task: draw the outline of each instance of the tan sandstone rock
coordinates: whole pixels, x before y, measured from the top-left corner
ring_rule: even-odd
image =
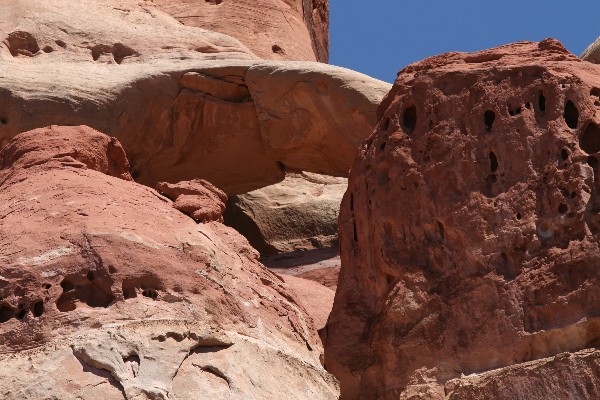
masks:
[[[302,60],[328,62],[329,54],[329,38],[328,27],[329,21],[328,0],[240,0],[234,1],[212,0],[203,1],[185,0],[152,0],[160,9],[168,13],[184,24],[224,33],[238,39],[263,59],[286,60]]]
[[[586,48],[580,57],[582,60],[591,62],[596,64],[600,63],[600,38],[598,38]]]
[[[265,256],[295,251],[337,246],[338,238],[337,218],[342,197],[347,187],[347,179],[303,173],[301,174],[288,174],[283,182],[244,194],[232,197],[228,203],[225,215],[225,223],[244,235],[255,249]]]
[[[362,148],[354,165],[340,215],[342,269],[328,326],[325,356],[326,367],[341,381],[343,399],[449,398],[595,398],[598,392],[598,352],[576,355],[579,350],[597,347],[600,337],[599,232],[600,67],[577,59],[556,40],[548,39],[539,43],[521,42],[475,53],[447,53],[410,65],[400,72],[393,89],[381,105],[379,126]],[[452,388],[448,382],[475,373]],[[568,362],[553,357],[566,351]],[[425,384],[426,393],[418,393]]]
[[[338,397],[337,381],[321,367],[322,348],[314,325],[289,286],[259,263],[257,254],[237,232],[216,222],[200,224],[172,207],[172,202],[154,190],[127,180],[127,160],[118,142],[87,127],[52,127],[21,133],[0,152],[0,395],[3,399],[44,398],[77,399],[197,399],[199,395],[217,399],[276,399],[283,398],[329,399]]]

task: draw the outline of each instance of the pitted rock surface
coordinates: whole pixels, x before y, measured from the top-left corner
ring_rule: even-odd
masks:
[[[151,398],[194,399],[201,393],[220,399],[269,399],[282,398],[330,399],[338,396],[337,381],[321,367],[322,347],[314,324],[287,285],[258,262],[258,253],[234,230],[216,222],[200,224],[174,208],[171,201],[154,190],[126,179],[127,160],[117,140],[89,128],[55,126],[17,135],[0,153],[0,397],[7,399],[38,398],[65,398],[142,399]]]
[[[420,385],[440,385],[461,375],[483,372],[597,346],[600,337],[599,232],[600,189],[598,163],[600,148],[600,66],[580,61],[555,40],[547,39],[539,43],[521,42],[475,53],[448,53],[418,62],[401,71],[393,88],[380,107],[378,128],[358,153],[341,208],[340,222],[342,267],[332,314],[329,319],[325,358],[327,368],[342,382],[342,398],[399,398]],[[590,375],[574,364],[568,368],[584,382]],[[424,397],[444,398],[443,388]],[[547,398],[542,390],[531,399]]]

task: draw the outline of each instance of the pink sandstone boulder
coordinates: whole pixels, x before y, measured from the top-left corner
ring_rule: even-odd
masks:
[[[556,40],[548,39],[538,43],[522,42],[474,53],[447,53],[410,65],[400,72],[393,88],[380,106],[378,128],[362,147],[351,173],[340,216],[342,268],[332,314],[328,320],[325,365],[341,382],[343,399],[367,398],[372,399],[424,398],[431,399],[518,398],[537,399],[596,398],[600,397],[599,352],[595,350],[600,342],[600,239],[600,67],[574,57]]]
[[[223,222],[223,214],[227,200],[227,195],[219,189],[206,180],[196,179],[197,180],[179,182],[175,184],[170,184],[166,182],[160,182],[157,186],[157,190],[165,195],[174,201],[173,207],[189,215],[197,221],[208,222],[210,221]]]
[[[258,255],[236,231],[216,222],[200,224],[172,207],[172,202],[154,190],[129,180],[127,159],[118,141],[87,127],[64,127],[52,126],[17,135],[0,153],[0,397],[7,400],[49,398],[72,399],[278,399],[282,398],[331,399],[339,396],[338,382],[321,367],[322,347],[313,322],[289,286],[258,262]]]

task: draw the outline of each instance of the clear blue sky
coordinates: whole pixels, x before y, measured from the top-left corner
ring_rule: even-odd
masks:
[[[539,41],[549,36],[558,39],[573,53],[578,55],[600,35],[600,0],[528,0],[522,1],[460,0],[330,0],[330,63],[356,70],[388,82],[393,82],[398,71],[409,64],[429,56],[449,51],[474,51],[522,40]]]

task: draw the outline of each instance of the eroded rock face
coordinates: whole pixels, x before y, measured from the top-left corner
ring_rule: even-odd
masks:
[[[345,176],[361,141],[369,135],[376,123],[375,109],[391,85],[355,72],[314,62],[286,63],[260,60],[242,43],[227,35],[181,24],[151,3],[131,0],[111,0],[100,2],[21,0],[0,4],[0,13],[5,16],[0,23],[0,33],[5,36],[0,48],[0,135],[0,148],[19,132],[51,125],[87,125],[118,138],[127,152],[135,180],[152,187],[162,181],[174,183],[199,178],[207,180],[230,194],[244,193],[283,180],[287,166],[313,172]]]
[[[225,223],[244,235],[255,249],[264,255],[272,255],[300,250],[308,250],[336,246],[338,242],[338,233],[337,220],[341,199],[347,187],[347,179],[304,173],[297,174],[289,173],[283,182],[231,198],[225,213]]]
[[[559,42],[549,39],[539,43],[522,42],[472,54],[450,53],[427,59],[401,70],[393,89],[381,105],[379,127],[362,148],[351,173],[340,216],[342,271],[329,323],[325,366],[341,380],[343,398],[407,398],[418,385],[429,384],[427,398],[444,398],[444,383],[463,374],[480,373],[596,346],[600,338],[599,305],[599,230],[600,68],[569,54]],[[588,373],[598,359],[589,364],[571,363],[565,371],[559,362],[543,368],[553,373],[535,375],[536,385],[550,385],[566,371],[581,382],[589,382],[591,393],[596,393],[597,377]],[[455,398],[472,398],[467,387],[462,387]],[[579,388],[559,392],[566,397],[578,397]],[[535,383],[524,371],[519,384]],[[528,398],[548,398],[548,389]],[[505,386],[517,380],[503,380]]]
[[[183,0],[154,0],[153,3],[185,25],[203,28],[217,32],[221,32],[238,39],[263,59],[286,60],[302,60],[327,62],[329,54],[329,38],[328,27],[329,21],[328,0],[240,0],[234,1],[212,0],[205,1]]]
[[[200,224],[174,208],[171,201],[154,190],[129,180],[127,160],[118,142],[87,127],[52,127],[20,134],[0,152],[0,384],[0,397],[7,399],[38,398],[84,398],[125,399],[156,398],[195,399],[200,394],[219,399],[266,398],[335,399],[338,393],[337,382],[321,367],[322,348],[314,325],[288,286],[258,262],[258,255],[237,232],[216,222]]]

